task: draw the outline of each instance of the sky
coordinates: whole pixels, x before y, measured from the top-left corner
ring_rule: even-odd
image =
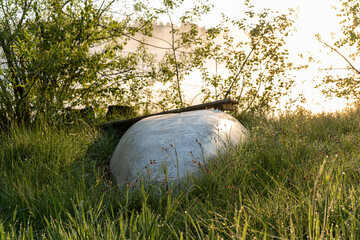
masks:
[[[317,113],[324,111],[329,112],[343,109],[348,101],[337,98],[332,99],[326,98],[319,90],[314,87],[321,82],[321,75],[317,68],[327,68],[331,66],[336,67],[346,67],[347,65],[340,56],[335,53],[331,53],[315,39],[315,34],[320,34],[321,38],[330,44],[335,42],[334,36],[340,36],[341,30],[339,23],[339,19],[336,15],[336,11],[333,6],[339,6],[339,1],[329,0],[303,0],[299,1],[293,0],[274,0],[270,1],[262,0],[257,0],[253,3],[258,6],[262,6],[276,10],[283,11],[290,7],[297,10],[297,18],[295,24],[296,31],[288,41],[287,48],[289,49],[290,57],[297,61],[297,57],[299,53],[306,55],[310,53],[317,60],[322,62],[318,65],[310,65],[308,70],[298,72],[296,77],[297,87],[294,91],[295,95],[301,93],[305,95],[306,103],[302,105],[307,109]],[[226,2],[231,0],[222,0]]]
[[[336,15],[336,10],[331,6],[339,5],[339,1],[333,0],[251,0],[251,2],[257,10],[268,8],[275,11],[286,12],[288,8],[292,8],[296,10],[297,15],[295,24],[296,32],[288,39],[287,48],[289,51],[289,57],[293,62],[304,61],[299,58],[299,54],[306,56],[312,55],[317,61],[321,61],[320,65],[311,64],[309,69],[297,72],[295,81],[297,86],[293,92],[293,98],[302,93],[305,97],[306,103],[301,104],[303,107],[315,113],[336,111],[346,107],[346,101],[339,99],[329,99],[324,96],[319,89],[314,88],[321,80],[319,73],[318,68],[327,68],[331,66],[338,67],[345,67],[346,65],[342,58],[335,53],[331,53],[316,40],[315,34],[320,34],[322,39],[331,44],[335,42],[334,36],[339,36],[341,29],[339,24],[339,20]],[[213,0],[214,6],[213,11],[198,24],[207,27],[214,26],[221,21],[221,12],[235,19],[241,17],[241,13],[244,6],[244,0]],[[192,80],[185,82],[184,87],[188,102],[196,95],[196,91],[201,84],[201,79],[197,84],[193,79],[202,77],[198,76],[193,76]],[[193,1],[188,0],[189,3]]]
[[[308,70],[298,72],[296,78],[297,87],[294,90],[294,96],[301,93],[305,96],[306,102],[302,105],[307,109],[313,111],[315,114],[323,111],[328,112],[340,110],[346,106],[347,101],[337,98],[329,99],[324,96],[319,89],[314,88],[320,81],[318,67],[325,68],[332,66],[337,67],[346,67],[345,61],[335,53],[331,53],[320,44],[315,38],[315,34],[320,34],[323,40],[329,43],[335,43],[333,36],[339,36],[341,29],[338,18],[336,15],[336,11],[332,6],[339,6],[339,1],[333,0],[252,0],[253,5],[258,9],[267,8],[281,12],[285,11],[289,8],[294,8],[297,12],[297,16],[295,24],[296,32],[288,39],[287,46],[291,58],[295,61],[299,61],[298,54],[300,53],[306,56],[310,52],[321,64],[310,66]],[[231,16],[236,17],[238,9],[242,7],[242,1],[236,0],[223,0],[219,1],[215,1],[215,10],[222,11]],[[232,6],[230,9],[226,6]]]

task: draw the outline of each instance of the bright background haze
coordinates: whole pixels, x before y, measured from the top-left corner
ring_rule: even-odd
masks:
[[[321,38],[331,45],[335,42],[334,36],[340,36],[341,32],[341,28],[338,17],[336,15],[336,10],[332,7],[340,4],[336,1],[332,0],[303,0],[299,1],[295,0],[252,0],[251,2],[257,11],[266,8],[274,11],[287,12],[289,8],[295,9],[297,15],[294,26],[296,30],[288,39],[286,47],[289,51],[289,58],[296,64],[310,64],[308,69],[295,72],[296,86],[293,91],[293,98],[302,94],[307,102],[298,104],[315,113],[336,111],[343,109],[348,101],[337,98],[326,98],[316,86],[320,83],[323,73],[318,69],[327,69],[331,67],[338,68],[344,68],[347,66],[343,59],[335,53],[332,53],[316,40],[315,35],[320,34]],[[244,8],[243,0],[213,0],[214,7],[211,14],[205,16],[198,26],[208,27],[215,26],[221,22],[221,12],[232,18],[242,18],[241,14]],[[194,98],[198,93],[201,85],[201,74],[194,72],[184,83],[183,88],[185,92],[187,103],[196,103],[201,100],[198,97]],[[307,63],[309,55],[313,57],[317,63]],[[154,0],[154,5],[160,4],[160,0],[156,3]],[[167,22],[167,18],[163,18],[162,22]],[[303,58],[299,58],[299,54],[303,54]],[[188,0],[185,2],[193,2]]]

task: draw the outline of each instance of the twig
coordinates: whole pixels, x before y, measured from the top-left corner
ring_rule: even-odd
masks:
[[[230,85],[230,86],[224,97],[225,100],[228,96],[235,82],[237,81],[240,74],[245,66],[245,65],[250,57],[252,53],[256,48],[259,42],[260,42],[260,38],[257,43],[253,45],[252,49],[251,50],[247,56],[239,70],[234,79]]]
[[[334,47],[328,44],[324,41],[318,36],[317,38],[319,42],[323,43],[324,45],[328,47],[332,50],[339,54],[350,66],[354,71],[356,71],[357,74],[360,74],[360,71],[354,67],[352,63],[342,54]]]

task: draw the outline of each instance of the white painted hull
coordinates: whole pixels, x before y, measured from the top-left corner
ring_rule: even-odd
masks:
[[[120,140],[114,152],[110,162],[111,170],[119,185],[130,184],[131,187],[142,178],[148,181],[159,183],[169,183],[183,179],[189,174],[193,174],[199,171],[199,165],[203,166],[210,159],[218,156],[218,154],[226,152],[229,148],[237,146],[245,141],[248,135],[248,131],[234,118],[228,114],[215,110],[201,110],[174,114],[167,114],[146,118],[138,122],[129,129]]]

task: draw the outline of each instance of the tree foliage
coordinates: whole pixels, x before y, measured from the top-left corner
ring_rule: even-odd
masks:
[[[341,7],[337,10],[339,11],[338,16],[342,20],[340,21],[343,36],[335,41],[334,44],[328,43],[321,39],[321,38],[318,34],[317,39],[333,52],[339,55],[344,61],[348,65],[346,73],[341,75],[329,73],[327,75],[323,80],[323,93],[329,96],[343,97],[348,99],[353,98],[360,100],[360,65],[356,65],[356,61],[360,55],[360,5],[359,1],[343,0],[341,2]],[[348,54],[345,53],[344,49],[352,51]]]
[[[169,88],[164,91],[164,103],[172,102],[176,106],[183,106],[183,98],[181,84],[185,77],[194,71],[200,70],[202,74],[203,87],[202,92],[206,94],[202,101],[217,100],[229,97],[240,101],[240,111],[257,110],[265,111],[270,109],[282,96],[286,95],[293,84],[293,80],[287,77],[287,70],[293,68],[287,57],[288,53],[284,46],[286,39],[292,29],[292,11],[286,14],[275,13],[267,8],[257,13],[249,1],[245,1],[245,10],[243,18],[236,20],[223,16],[224,21],[217,26],[202,31],[196,24],[204,15],[211,13],[211,5],[199,2],[193,9],[177,17],[182,27],[174,27],[173,19],[178,8],[184,1],[164,1],[164,7],[158,13],[167,15],[170,23],[169,30],[170,40],[166,42],[167,50],[157,65],[158,69],[157,77],[163,82],[169,84]],[[216,66],[225,68],[226,75],[220,75],[212,70],[214,61]],[[234,31],[240,32],[240,36],[235,39],[232,35]]]
[[[231,27],[224,27],[221,36],[222,40],[213,46],[208,57],[214,62],[216,67],[225,67],[225,74],[221,75],[216,71],[210,71],[206,67],[202,68],[203,79],[205,83],[203,91],[207,96],[208,99],[216,100],[229,97],[238,100],[241,111],[253,111],[257,110],[266,111],[271,109],[274,105],[282,96],[286,95],[293,84],[293,80],[287,77],[287,70],[292,69],[292,64],[288,60],[288,51],[283,47],[286,42],[286,37],[291,33],[293,21],[291,17],[292,11],[287,14],[280,14],[267,9],[256,12],[253,5],[247,0],[245,3],[246,11],[243,18],[237,19],[224,18],[226,23],[230,23]],[[240,33],[240,37],[234,38],[231,34],[235,29]]]
[[[129,90],[125,88],[124,84],[136,85],[137,90],[145,84],[138,79],[150,78],[151,68],[140,68],[139,64],[148,62],[151,58],[141,47],[136,53],[120,54],[127,42],[125,35],[132,35],[141,30],[146,32],[146,26],[141,25],[135,26],[133,17],[125,15],[120,21],[108,12],[115,1],[69,0],[5,0],[0,2],[0,57],[1,61],[0,84],[0,112],[2,119],[14,119],[21,122],[28,122],[33,118],[44,116],[51,119],[65,107],[91,105],[96,107],[112,98],[122,98]]]
[[[215,38],[219,35],[220,31],[218,27],[214,27],[206,29],[202,28],[197,25],[201,18],[212,10],[212,5],[207,2],[199,1],[195,1],[193,6],[189,9],[179,14],[179,8],[184,8],[184,0],[174,1],[167,1],[165,0],[160,8],[154,10],[160,18],[162,15],[168,22],[164,28],[168,30],[168,39],[161,38],[162,45],[157,48],[163,51],[158,51],[157,72],[156,79],[164,85],[167,89],[160,92],[160,97],[159,106],[164,109],[174,107],[185,107],[185,96],[182,89],[182,83],[189,74],[195,70],[203,66],[209,54],[214,43]],[[160,37],[152,34],[151,38],[158,38]]]
[[[30,122],[37,118],[56,119],[65,108],[90,106],[97,109],[106,106],[112,102],[135,105],[148,104],[154,97],[154,84],[158,81],[167,87],[159,104],[163,109],[175,106],[181,107],[185,104],[181,81],[194,70],[202,70],[205,86],[203,90],[206,94],[204,101],[229,97],[239,100],[242,110],[269,109],[272,104],[285,94],[292,84],[291,80],[286,77],[286,70],[292,66],[287,60],[287,52],[284,48],[285,39],[291,29],[292,21],[289,15],[272,13],[269,9],[257,14],[249,1],[244,1],[247,9],[243,18],[234,20],[224,17],[226,25],[230,23],[246,36],[235,40],[229,33],[229,29],[224,24],[208,29],[200,29],[196,22],[211,11],[211,6],[208,2],[197,1],[192,8],[187,10],[178,16],[174,15],[184,4],[183,0],[163,1],[161,7],[152,7],[145,1],[130,1],[130,6],[119,5],[115,0],[5,0],[0,2],[0,120],[6,121]],[[159,17],[166,15],[170,23],[169,31],[170,41],[154,35],[154,25]],[[210,60],[226,67],[227,76],[214,75],[206,67]],[[157,39],[167,44],[165,47],[151,45],[148,39]],[[163,49],[158,55],[148,49]]]

